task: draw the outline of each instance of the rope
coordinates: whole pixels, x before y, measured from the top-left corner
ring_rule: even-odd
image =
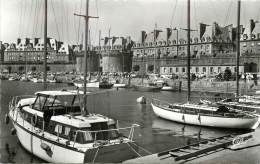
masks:
[[[175,14],[178,0],[176,0],[175,5],[173,10],[172,15],[170,22],[170,27],[172,28],[173,21],[175,17]]]
[[[133,144],[139,148],[140,148],[148,154],[150,155],[153,154],[153,153],[142,147],[133,142],[132,144]]]
[[[232,0],[229,4],[227,11],[227,14],[225,18],[224,25],[226,25],[229,19],[231,11],[232,7],[231,9],[233,2]]]
[[[55,23],[58,36],[59,42],[60,40],[60,33],[59,33],[57,20],[54,8],[53,5],[54,7],[53,2],[53,0],[51,0],[51,6],[53,11],[54,19]]]
[[[96,159],[99,149],[99,146],[96,152],[93,160],[92,163],[94,163]]]
[[[132,146],[128,143],[126,143],[134,153],[136,153],[139,157],[143,157],[135,150],[134,150]]]
[[[31,0],[31,5],[28,18],[30,17],[33,17],[32,13],[33,9],[33,5],[35,0]],[[30,30],[30,24],[28,21],[27,26],[28,26],[27,29],[27,34],[26,32],[27,36],[29,36]],[[34,18],[32,18],[32,19],[33,19]]]

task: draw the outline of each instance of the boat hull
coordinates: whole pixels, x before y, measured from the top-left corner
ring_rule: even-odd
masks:
[[[142,86],[137,85],[133,86],[134,90],[138,91],[147,92],[157,92],[161,90],[161,87],[153,86]]]
[[[14,123],[14,126],[16,130],[18,138],[21,144],[27,151],[40,158],[46,161],[54,163],[83,163],[84,161],[85,156],[84,152],[80,152],[75,150],[71,150],[66,147],[65,145],[61,146],[51,142],[52,141],[48,141],[42,137],[38,136],[37,135],[32,133],[21,126],[21,125]],[[52,153],[51,157],[41,146],[42,143],[44,143],[50,147],[52,152]]]
[[[164,86],[160,89],[163,91],[176,91],[176,88],[171,86]]]
[[[99,88],[99,82],[89,82],[91,83],[86,83],[86,87],[91,88]],[[74,83],[74,86],[81,88],[85,87],[84,86],[84,83]]]
[[[118,88],[126,88],[126,84],[122,83],[115,83],[113,86],[113,87]]]
[[[169,120],[181,123],[194,125],[205,126],[213,127],[226,128],[245,129],[255,129],[259,126],[259,122],[257,117],[253,118],[238,118],[226,117],[210,116],[194,114],[188,114],[172,111],[174,110],[168,110],[165,108],[156,105],[152,103],[152,108],[155,114],[160,117]]]

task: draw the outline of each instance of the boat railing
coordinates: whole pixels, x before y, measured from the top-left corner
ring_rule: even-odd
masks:
[[[9,103],[9,110],[14,109],[17,107],[18,102],[22,99],[31,98],[35,98],[35,95],[22,95],[18,96],[14,96],[10,102]]]
[[[118,134],[121,134],[120,131],[129,131],[129,133],[127,137],[129,141],[133,141],[134,133],[135,128],[141,126],[137,124],[133,124],[129,127],[118,128],[112,129],[103,130],[91,131],[81,130],[77,130],[74,139],[73,143],[74,142],[73,146],[74,148],[76,143],[77,143],[76,139],[78,134],[80,133],[84,133],[88,135],[89,134],[94,134],[91,136],[94,136],[93,142],[96,143],[92,146],[100,146],[105,145],[110,143],[111,138],[109,138],[102,140],[98,140],[97,137],[98,133],[108,132],[112,132],[115,131],[120,133]],[[118,141],[118,143],[123,143],[125,137],[122,135],[118,135],[120,136],[114,139]]]

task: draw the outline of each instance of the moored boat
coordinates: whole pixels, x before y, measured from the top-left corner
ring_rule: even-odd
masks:
[[[162,87],[155,85],[148,84],[145,84],[141,85],[133,85],[134,90],[138,91],[147,92],[156,92],[160,91]]]
[[[46,161],[56,163],[76,163],[99,162],[121,162],[128,159],[136,157],[136,153],[132,151],[134,142],[133,140],[133,129],[138,125],[134,125],[124,128],[118,128],[115,120],[99,114],[91,114],[82,110],[80,100],[82,100],[82,92],[75,90],[64,90],[60,91],[45,91],[37,92],[35,97],[16,97],[9,103],[9,117],[12,122],[21,145],[29,152]],[[120,133],[126,130],[129,130],[128,137],[124,136]],[[125,131],[124,135],[127,135]]]
[[[187,103],[181,104],[176,103],[172,104],[168,103],[164,103],[158,100],[154,100],[151,104],[153,110],[156,115],[162,118],[169,120],[186,124],[214,127],[224,128],[247,129],[256,129],[259,125],[259,116],[251,114],[237,111],[227,107],[223,106],[219,106],[215,107],[204,104],[199,105]]]

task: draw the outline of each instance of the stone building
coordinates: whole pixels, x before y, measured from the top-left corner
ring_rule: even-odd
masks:
[[[114,37],[108,38],[110,37],[105,37],[105,38],[101,40],[100,46],[96,46],[92,48],[96,53],[100,55],[100,68],[99,70],[103,72],[129,72],[131,71],[132,63],[132,53],[131,48],[133,43],[130,37]]]
[[[132,49],[133,51],[133,65],[132,70],[140,74],[146,73],[175,74],[186,74],[187,56],[187,30],[183,29],[173,29],[167,28],[164,30],[160,30],[156,29],[149,33],[145,31],[141,32],[140,40],[135,43]],[[208,75],[222,72],[228,68],[234,73],[236,70],[236,51],[236,29],[232,24],[227,26],[221,26],[215,22],[212,25],[200,24],[200,29],[197,31],[192,30],[191,33],[190,47],[191,61],[191,73],[200,73]],[[242,25],[241,28],[241,41],[240,45],[241,53],[241,57],[239,71],[242,72],[246,71],[247,72],[258,72],[260,63],[258,62],[258,67],[251,68],[252,63],[249,61],[259,58],[259,50],[258,45],[259,39],[256,28],[252,29],[252,22],[249,28],[253,38],[247,37],[247,41],[242,38],[247,34]],[[250,46],[254,45],[254,48],[249,49],[244,47],[245,44]],[[250,57],[244,55],[250,50]],[[245,65],[249,62],[250,67]],[[248,67],[251,69],[246,69]]]
[[[7,66],[5,67],[8,67],[9,72],[18,71],[24,71],[25,69],[25,65],[27,65],[30,69],[27,70],[34,71],[40,71],[42,70],[40,65],[42,65],[44,60],[44,40],[41,38],[32,38],[34,39],[27,38],[23,38],[25,39],[18,38],[16,43],[5,44],[5,48],[3,56],[3,63],[1,63]],[[75,64],[75,58],[71,46],[62,42],[60,42],[52,38],[47,38],[47,63],[53,65],[46,69],[49,70],[57,70],[54,65],[57,64]]]

